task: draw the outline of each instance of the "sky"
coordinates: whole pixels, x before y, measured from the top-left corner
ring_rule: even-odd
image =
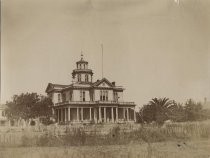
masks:
[[[175,100],[179,102],[184,102],[188,99],[191,98],[197,101],[203,101],[205,96],[210,101],[210,1],[204,0],[102,0],[35,0],[2,0],[1,9],[1,89],[1,104],[11,99],[13,95],[28,92],[36,92],[40,94],[44,94],[48,83],[67,84],[71,84],[71,74],[73,69],[76,68],[76,61],[80,60],[81,51],[83,51],[84,57],[89,63],[89,68],[93,69],[94,75],[94,80],[101,79],[102,75],[101,56],[101,44],[103,44],[104,52],[104,77],[111,81],[115,81],[117,85],[125,87],[124,96],[124,101],[133,101],[139,106],[148,103],[153,97],[167,97]]]

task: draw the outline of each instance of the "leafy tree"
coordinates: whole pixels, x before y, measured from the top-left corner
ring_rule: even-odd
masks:
[[[182,104],[178,103],[177,104],[174,100],[170,100],[167,98],[153,98],[149,103],[145,105],[140,109],[138,117],[138,122],[146,122],[148,123],[154,121],[160,124],[164,123],[165,120],[171,120],[176,122],[187,121],[193,121],[202,120],[210,118],[210,114],[208,110],[204,110],[202,109],[202,105],[201,103],[197,103],[191,99],[187,100],[187,101],[184,106]]]
[[[165,123],[164,122],[164,121],[169,119],[171,117],[169,117],[171,113],[171,109],[174,104],[173,103],[170,99],[169,101],[169,98],[154,98],[148,103],[152,105],[150,106],[153,106],[155,110],[155,121],[159,124]]]
[[[170,106],[170,112],[169,119],[174,121],[176,122],[180,122],[185,121],[185,111],[183,106],[181,105],[183,104],[177,103],[174,101],[173,102],[173,106]]]
[[[202,105],[201,103],[197,103],[191,99],[189,99],[185,104],[185,120],[188,121],[194,121],[202,119]]]
[[[52,111],[51,107],[52,103],[50,99],[47,97],[40,95],[39,95],[36,93],[21,93],[23,94],[13,96],[12,101],[6,103],[6,104],[8,107],[6,113],[7,111],[7,114],[8,118],[12,119],[16,119],[21,118],[26,120],[31,118],[44,117],[48,117],[52,116]]]
[[[150,104],[145,104],[147,105],[142,105],[144,106],[140,109],[139,113],[138,118],[137,117],[138,122],[142,123],[146,122],[149,123],[153,121],[155,121],[155,112],[156,114],[155,109],[155,107]]]

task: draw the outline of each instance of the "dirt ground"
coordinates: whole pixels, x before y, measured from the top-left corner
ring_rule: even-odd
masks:
[[[29,147],[7,148],[0,148],[0,158],[210,158],[210,140],[203,140],[201,141],[194,141],[182,142],[184,141],[169,142],[153,143],[149,145],[145,143],[141,144],[136,144],[132,143],[128,145],[120,145],[98,146],[91,146],[69,147]]]

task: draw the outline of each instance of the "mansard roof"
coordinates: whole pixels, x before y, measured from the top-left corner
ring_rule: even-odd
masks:
[[[88,89],[92,87],[91,85],[93,84],[89,82],[90,83],[82,82],[80,83],[74,83],[68,86],[63,88],[62,90],[73,89],[78,89],[76,88],[81,89],[83,88],[86,89],[88,88]]]
[[[61,90],[66,87],[70,86],[71,85],[66,85],[56,84],[48,83],[48,85],[45,91],[47,93],[52,91],[53,90],[59,90],[57,91]]]
[[[98,88],[107,88],[111,89],[109,88],[119,91],[123,91],[124,89],[122,87],[118,86],[116,86],[107,79],[106,78],[102,78],[104,79],[98,80],[97,81],[93,83],[89,82],[89,83],[84,82],[83,84],[83,82],[79,83],[73,83],[69,85],[54,84],[50,83],[48,85],[45,91],[47,93],[54,91],[60,92],[64,90],[71,89],[81,89],[85,88],[83,89]],[[103,87],[99,86],[103,83],[105,83],[109,86],[107,87]]]

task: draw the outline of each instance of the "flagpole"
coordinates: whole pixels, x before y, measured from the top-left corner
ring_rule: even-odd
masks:
[[[103,44],[101,44],[102,54],[102,80],[103,78]]]

